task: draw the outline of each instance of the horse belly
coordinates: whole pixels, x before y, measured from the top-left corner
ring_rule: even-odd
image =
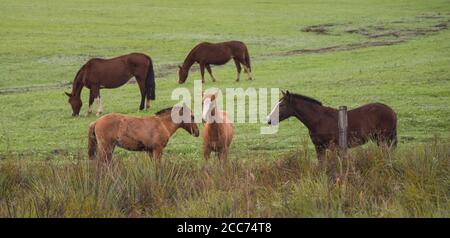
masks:
[[[219,65],[223,65],[229,62],[231,58],[228,58],[225,57],[221,58],[210,58],[212,59],[208,60],[208,64]]]
[[[206,54],[205,60],[204,60],[206,64],[221,65],[223,65],[230,61],[230,60],[232,57],[231,52],[228,51],[228,50],[213,48],[209,49]]]
[[[101,88],[116,88],[121,86],[127,83],[131,79],[132,75],[127,67],[127,65],[120,61],[114,61],[112,62],[106,62],[98,65],[94,70],[94,76],[97,80]]]

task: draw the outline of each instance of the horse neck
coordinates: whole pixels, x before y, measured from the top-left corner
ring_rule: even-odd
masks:
[[[217,110],[217,105],[216,105],[211,112],[211,114],[214,114],[216,119],[213,123],[210,123],[217,126],[218,122],[221,123],[225,123],[225,119],[227,118],[224,118],[222,111]]]
[[[315,126],[319,120],[320,117],[322,116],[323,106],[314,103],[299,99],[297,99],[297,101],[294,105],[294,116],[302,122],[310,131],[314,131]]]
[[[182,66],[183,70],[189,70],[191,67],[195,62],[194,55],[194,50],[197,48],[194,48],[187,56],[184,61]]]
[[[82,76],[83,72],[83,68],[79,70],[79,71],[75,77],[75,78],[72,85],[72,95],[76,97],[80,97],[81,96],[81,92],[83,87]]]
[[[172,136],[180,126],[180,124],[178,123],[174,123],[172,120],[171,115],[170,113],[166,114],[168,115],[160,116],[160,118],[165,127],[169,133],[170,136]]]

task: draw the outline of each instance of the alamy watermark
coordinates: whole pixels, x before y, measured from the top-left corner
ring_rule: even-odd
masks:
[[[218,110],[227,112],[229,120],[233,123],[244,123],[261,124],[260,131],[261,134],[275,134],[278,130],[278,125],[271,126],[267,125],[269,93],[270,95],[270,108],[273,108],[270,115],[272,119],[278,121],[278,111],[275,107],[278,105],[279,97],[279,88],[248,88],[244,90],[243,88],[226,88],[224,92],[217,88],[209,88],[203,91],[203,86],[200,80],[195,80],[193,94],[186,88],[177,88],[172,91],[171,100],[177,100],[179,105],[185,104],[194,106],[191,109],[194,115],[195,123],[200,123],[208,117],[208,120],[214,120],[219,123],[223,123],[220,117],[215,117],[215,115],[210,115],[212,106]],[[189,120],[192,118],[185,118],[174,112],[171,119],[178,121]],[[205,106],[203,103],[203,95],[210,94],[214,95],[214,100],[205,100]],[[226,104],[225,111],[223,105],[225,95],[226,97]],[[185,112],[183,115],[187,115]]]

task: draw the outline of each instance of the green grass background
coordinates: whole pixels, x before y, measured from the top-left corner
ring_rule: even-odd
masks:
[[[255,80],[236,83],[234,63],[212,68],[219,82],[212,83],[207,74],[207,82],[204,87],[280,88],[315,97],[331,107],[346,105],[352,108],[366,103],[378,101],[388,104],[398,113],[400,146],[430,141],[435,136],[449,138],[450,120],[450,30],[444,30],[408,38],[406,42],[390,46],[372,47],[348,51],[282,56],[277,53],[295,50],[319,48],[364,42],[392,40],[392,36],[373,40],[358,34],[348,34],[345,30],[381,26],[387,29],[425,29],[450,20],[450,5],[447,1],[198,1],[17,1],[1,0],[0,17],[0,91],[26,90],[18,93],[0,94],[0,155],[13,154],[49,157],[63,153],[70,157],[86,151],[87,126],[95,117],[72,118],[64,91],[70,91],[70,86],[54,87],[72,81],[78,69],[91,57],[113,57],[131,52],[144,52],[153,58],[157,73],[163,71],[165,65],[181,63],[188,51],[200,41],[218,42],[228,40],[242,40],[249,46]],[[297,149],[305,141],[309,141],[305,127],[293,118],[281,124],[279,133],[272,135],[259,135],[259,124],[236,124],[231,157],[255,157],[261,154],[275,158],[280,154]],[[178,86],[176,70],[163,77],[157,78],[157,99],[149,112],[138,112],[139,92],[136,84],[130,84],[118,89],[101,91],[105,113],[114,112],[139,115],[148,115],[177,102],[170,100],[171,91],[179,86],[192,90],[193,81],[200,78],[198,72],[191,72],[186,84]],[[201,160],[201,140],[179,130],[165,149],[166,154]],[[301,31],[307,26],[328,23],[338,24],[326,35]],[[83,115],[86,110],[88,91],[83,92]],[[30,87],[45,87],[36,91],[25,91]]]

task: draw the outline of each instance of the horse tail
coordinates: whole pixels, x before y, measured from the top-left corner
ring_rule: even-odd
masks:
[[[397,135],[397,128],[395,127],[393,131],[391,140],[392,142],[390,143],[392,143],[391,147],[394,148],[396,148],[398,142]]]
[[[147,100],[155,100],[155,76],[152,62],[151,58],[147,56],[149,63],[146,80],[145,82],[146,94]]]
[[[390,147],[392,148],[396,148],[398,142],[397,135],[397,117],[394,111],[393,115],[394,123],[392,131],[390,135],[389,141],[390,143]]]
[[[97,139],[95,133],[95,122],[94,122],[90,124],[88,135],[88,155],[90,160],[94,160],[95,158],[96,153],[97,149]]]
[[[248,48],[244,45],[245,47],[244,58],[246,66],[248,67],[250,72],[251,72],[251,67],[250,58],[248,50]]]

